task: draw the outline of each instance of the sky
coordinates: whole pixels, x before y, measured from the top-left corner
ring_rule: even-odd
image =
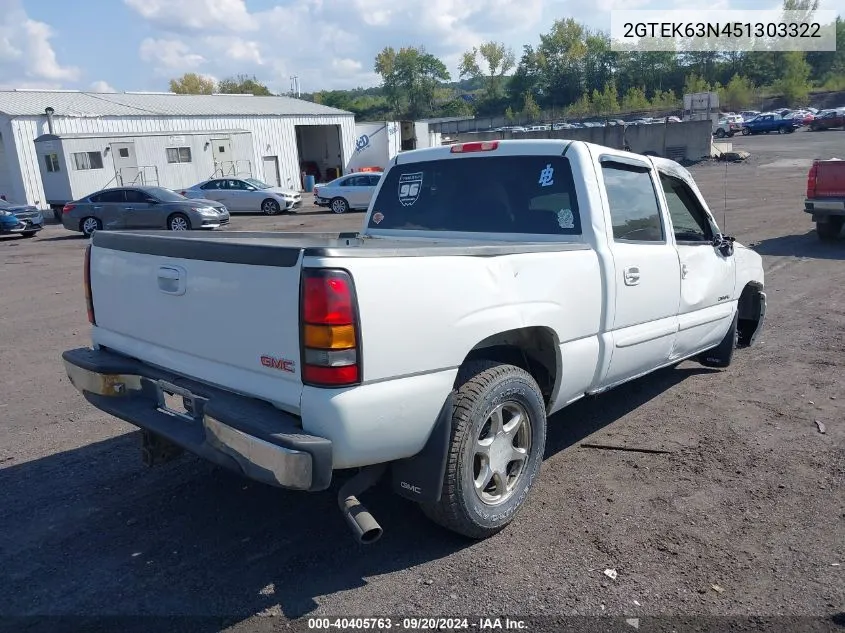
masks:
[[[0,0],[0,89],[31,88],[97,91],[167,91],[169,80],[190,71],[218,79],[242,73],[255,76],[275,92],[288,92],[292,75],[297,75],[301,92],[375,86],[381,82],[373,70],[375,55],[385,46],[421,45],[444,61],[455,79],[461,53],[489,39],[506,43],[520,56],[524,44],[537,44],[540,32],[547,32],[555,19],[572,17],[595,28],[610,30],[610,9],[670,9],[700,6],[700,0],[433,0],[77,0]],[[765,0],[711,0],[707,8],[764,8],[772,3]]]

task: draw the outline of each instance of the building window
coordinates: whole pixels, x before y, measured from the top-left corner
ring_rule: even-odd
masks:
[[[119,148],[119,157],[124,158],[129,158],[129,152],[128,148]]]
[[[102,169],[103,167],[102,155],[98,150],[93,152],[81,152],[72,154],[76,170],[83,170]]]
[[[192,162],[191,151],[191,147],[180,147],[176,148],[166,148],[167,158],[168,163],[187,163]]]
[[[47,172],[59,172],[60,170],[58,155],[54,153],[44,155]]]

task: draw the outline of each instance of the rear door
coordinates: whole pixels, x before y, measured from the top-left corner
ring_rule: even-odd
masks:
[[[601,387],[608,387],[642,374],[670,361],[677,334],[680,277],[678,255],[670,239],[661,209],[656,174],[649,163],[609,149],[599,160],[610,230],[608,237],[615,268],[615,306],[612,330],[613,347],[607,372],[601,383]]]
[[[678,335],[673,356],[682,357],[713,347],[719,343],[729,327],[735,308],[733,300],[736,275],[735,257],[723,255],[712,243],[716,235],[715,225],[696,194],[688,184],[680,178],[661,172],[660,177],[662,191],[669,214],[680,266],[680,299],[678,311]]]
[[[216,179],[208,182],[201,186],[200,188],[202,192],[202,197],[206,199],[213,200],[223,203],[225,198],[225,190],[223,189],[225,181],[226,180]]]
[[[96,196],[89,199],[92,201],[92,208],[94,216],[101,220],[104,229],[118,229],[127,228],[127,212],[124,207],[126,207],[125,190],[121,189],[111,189],[102,192]]]

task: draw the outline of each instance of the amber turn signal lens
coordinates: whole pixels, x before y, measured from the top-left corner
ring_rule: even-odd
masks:
[[[304,344],[307,348],[330,349],[347,349],[356,347],[355,330],[354,326],[350,325],[332,326],[334,325],[317,325],[305,324]]]

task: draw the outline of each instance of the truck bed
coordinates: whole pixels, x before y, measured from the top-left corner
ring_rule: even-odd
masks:
[[[92,242],[94,246],[113,250],[176,258],[269,266],[293,267],[301,257],[396,257],[445,256],[490,256],[537,252],[553,252],[590,249],[584,242],[549,241],[497,241],[486,239],[398,239],[382,237],[374,238],[355,233],[301,233],[222,231],[213,233],[195,232],[174,233],[166,231],[125,231],[96,232]]]

